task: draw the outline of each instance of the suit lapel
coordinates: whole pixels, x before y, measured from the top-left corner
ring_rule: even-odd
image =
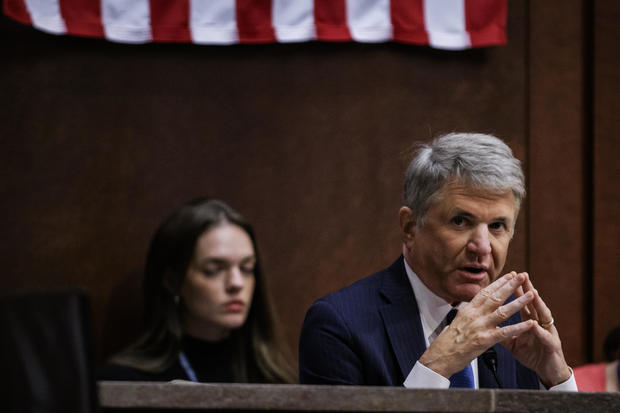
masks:
[[[397,261],[388,268],[387,275],[384,279],[380,291],[387,304],[379,308],[384,325],[391,345],[398,362],[403,378],[406,378],[416,362],[426,349],[425,341],[417,304],[408,278],[405,271],[402,255]]]

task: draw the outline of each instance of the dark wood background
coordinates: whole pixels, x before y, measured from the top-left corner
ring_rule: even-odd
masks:
[[[124,346],[135,331],[141,309],[139,286],[147,245],[157,224],[177,206],[198,195],[212,195],[226,200],[254,222],[270,290],[292,348],[296,348],[297,338],[306,309],[316,298],[389,265],[400,253],[397,217],[404,171],[413,144],[450,131],[492,132],[505,139],[525,165],[529,191],[506,269],[528,270],[553,312],[571,365],[601,359],[602,339],[620,320],[616,299],[620,290],[618,240],[620,236],[620,196],[618,189],[620,142],[615,135],[619,128],[620,64],[618,54],[620,2],[576,0],[509,1],[508,45],[454,53],[401,44],[314,43],[216,47],[173,44],[121,45],[100,40],[48,35],[0,16],[0,212],[4,220],[0,245],[1,292],[81,286],[91,294],[97,362]]]

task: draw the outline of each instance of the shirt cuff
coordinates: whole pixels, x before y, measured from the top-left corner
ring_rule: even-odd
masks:
[[[577,392],[578,389],[574,375],[573,370],[569,367],[571,374],[570,378],[563,382],[555,386],[550,387],[548,390],[551,391],[556,391]],[[539,381],[541,391],[542,390],[547,390],[545,386]]]
[[[446,378],[418,362],[416,362],[403,384],[404,388],[423,389],[421,388],[432,389],[448,389],[450,385],[450,381]]]

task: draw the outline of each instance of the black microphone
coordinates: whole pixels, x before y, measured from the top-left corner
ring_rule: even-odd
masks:
[[[491,371],[499,388],[501,389],[503,388],[498,378],[497,373],[498,357],[496,352],[492,346],[484,352],[481,356],[487,366]]]

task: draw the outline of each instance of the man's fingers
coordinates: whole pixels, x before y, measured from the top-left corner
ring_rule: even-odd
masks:
[[[539,315],[537,311],[533,300],[532,302],[528,304],[527,308],[529,313],[528,318],[540,321]],[[539,296],[537,292],[534,288],[528,275],[530,274],[524,273],[526,279],[523,284],[523,288],[524,292],[531,291],[537,296]]]
[[[551,312],[537,292],[536,293],[532,303],[537,313],[537,318],[538,322],[542,325],[552,322],[553,318]],[[553,325],[546,328],[554,328]]]
[[[494,283],[483,289],[476,295],[472,301],[476,306],[483,307],[494,310],[504,303],[509,296],[523,283],[525,278],[522,274],[517,274],[512,272],[501,278],[506,278],[499,285],[499,287]]]
[[[492,319],[490,320],[493,325],[497,325],[505,321],[511,316],[518,311],[523,309],[535,298],[535,294],[529,290],[528,292],[520,296],[509,303],[506,304],[499,307],[494,311]],[[525,318],[526,321],[529,318]]]
[[[527,273],[523,273],[526,275],[526,279],[523,285],[524,290],[530,291],[535,294],[534,298],[527,306],[531,314],[530,314],[529,318],[537,321],[541,325],[547,324],[553,320],[552,314],[550,310],[540,296],[537,291],[534,287]],[[546,328],[547,330],[551,330],[555,328],[555,327],[551,325]]]
[[[531,312],[528,308],[530,304],[528,302],[528,304],[521,308],[521,318],[522,320],[526,320],[530,319]],[[522,286],[519,286],[515,291],[515,298],[517,299],[523,296],[524,292]]]
[[[494,292],[503,286],[515,277],[518,274],[514,271],[512,271],[508,273],[499,278],[485,288],[490,293]]]
[[[533,328],[538,324],[533,320],[528,320],[519,323],[499,328],[496,329],[495,334],[496,341],[501,343],[514,338],[528,331]]]

